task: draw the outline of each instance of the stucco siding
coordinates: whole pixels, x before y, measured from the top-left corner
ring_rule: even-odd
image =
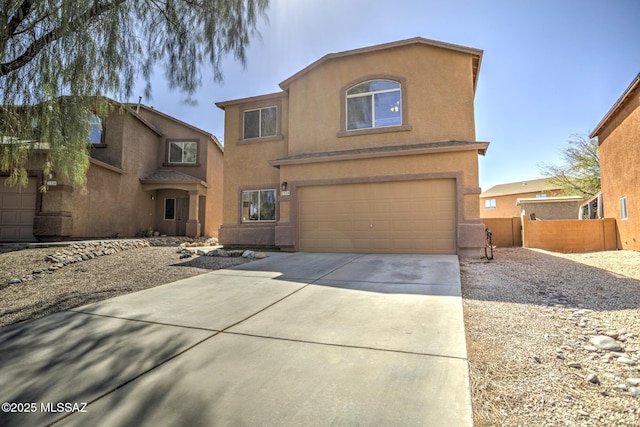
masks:
[[[640,251],[640,187],[638,183],[640,179],[640,92],[636,91],[635,95],[631,98],[613,120],[606,125],[599,134],[600,152],[601,181],[603,198],[603,213],[606,218],[615,218],[616,222],[619,248]],[[621,197],[626,197],[628,220],[621,219],[620,202]]]
[[[289,90],[290,114],[290,134],[289,155],[345,149],[435,141],[458,140],[475,141],[475,131],[473,101],[474,93],[471,76],[472,72],[472,59],[469,55],[430,46],[410,45],[382,51],[368,53],[326,62],[291,83]],[[410,131],[389,132],[354,136],[338,137],[341,126],[342,92],[349,83],[384,76],[391,79],[395,76],[406,80],[402,96],[407,97],[406,122],[411,127]]]

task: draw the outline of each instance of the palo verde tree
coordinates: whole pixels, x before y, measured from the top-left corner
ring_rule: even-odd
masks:
[[[190,95],[201,85],[204,68],[209,70],[215,81],[222,81],[221,60],[231,54],[245,66],[247,45],[255,34],[258,18],[266,19],[267,0],[0,0],[0,172],[9,173],[11,183],[27,184],[29,169],[43,169],[46,175],[53,169],[71,182],[84,188],[88,164],[88,145],[91,116],[105,117],[109,106],[103,95],[129,99],[136,79],[142,78],[146,83],[145,95],[150,96],[152,71],[157,67],[163,68],[170,87]]]
[[[541,164],[540,169],[543,176],[548,177],[548,182],[562,189],[564,194],[569,195],[577,195],[587,197],[591,197],[597,194],[600,190],[600,170],[598,144],[597,139],[581,134],[575,134],[568,142],[569,145],[561,152],[561,162],[558,164]]]

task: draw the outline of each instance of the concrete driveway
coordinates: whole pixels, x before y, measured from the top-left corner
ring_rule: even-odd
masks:
[[[170,425],[209,426],[301,426],[382,425],[472,426],[472,414],[457,256],[276,253],[268,258],[231,269],[217,271],[0,329],[0,401],[16,403],[0,412],[0,425],[55,425],[147,426]]]

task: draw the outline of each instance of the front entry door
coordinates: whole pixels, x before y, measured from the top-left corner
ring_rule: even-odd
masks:
[[[176,236],[186,236],[186,224],[189,217],[189,198],[176,198]]]

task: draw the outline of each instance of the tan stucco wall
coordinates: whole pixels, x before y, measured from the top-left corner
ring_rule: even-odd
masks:
[[[269,105],[282,98],[280,94],[276,94],[272,100],[262,100],[255,104],[244,104],[229,106],[225,108],[225,146],[224,167],[223,224],[239,224],[239,206],[240,190],[245,189],[258,189],[274,185],[278,187],[281,182],[279,169],[272,167],[267,161],[287,156],[288,130],[288,124],[286,119],[288,112],[286,99],[282,99],[282,106],[281,135],[275,138],[241,141],[240,129],[243,112],[246,109]]]
[[[640,251],[640,187],[638,183],[640,179],[640,149],[640,90],[636,90],[622,108],[608,124],[603,127],[598,136],[599,142],[601,181],[603,200],[603,211],[605,218],[615,218],[616,222],[618,238],[618,248]],[[623,196],[627,198],[627,204],[628,220],[620,220],[620,200]]]
[[[202,229],[203,235],[208,236],[218,237],[218,231],[220,226],[223,222],[223,201],[224,159],[223,153],[213,140],[208,143],[207,156],[207,162],[206,181],[210,186],[207,192],[204,209],[206,210],[205,220]]]
[[[121,151],[122,155],[121,163],[124,173],[117,173],[97,165],[91,164],[87,177],[87,194],[82,194],[79,190],[74,191],[69,208],[73,213],[73,237],[108,237],[117,233],[121,237],[135,236],[136,232],[144,228],[155,228],[155,202],[151,200],[150,194],[143,191],[139,178],[146,176],[157,169],[157,152],[159,136],[131,116],[118,114],[114,119],[107,122],[106,129],[107,146],[103,148],[93,148],[92,153]]]
[[[289,89],[290,117],[290,134],[289,155],[304,153],[356,148],[406,144],[420,142],[455,140],[475,141],[474,108],[474,93],[472,79],[472,57],[467,54],[425,45],[409,45],[391,49],[350,56],[326,62],[293,81]],[[406,118],[412,130],[403,132],[378,133],[340,138],[336,136],[341,129],[342,93],[349,84],[378,76],[396,76],[406,80],[403,96],[407,98]]]
[[[291,184],[315,181],[361,178],[365,177],[376,178],[390,177],[394,179],[410,175],[415,176],[422,175],[426,178],[430,176],[436,177],[447,173],[451,178],[459,174],[462,180],[461,187],[469,189],[478,189],[477,156],[476,151],[462,151],[464,152],[424,154],[419,155],[364,159],[314,163],[298,165],[289,165],[281,167],[281,180]],[[465,218],[478,218],[478,194],[464,194],[461,208]]]
[[[531,214],[535,214],[535,218],[542,220],[561,220],[578,219],[579,206],[584,202],[584,199],[579,200],[558,202],[546,202],[542,201],[538,202],[528,202],[521,204],[522,211],[524,212],[525,216],[530,217]]]
[[[542,249],[555,252],[570,253],[579,253],[612,250],[616,249],[615,222],[611,219],[577,220],[565,220],[533,221],[523,218],[523,247]]]

